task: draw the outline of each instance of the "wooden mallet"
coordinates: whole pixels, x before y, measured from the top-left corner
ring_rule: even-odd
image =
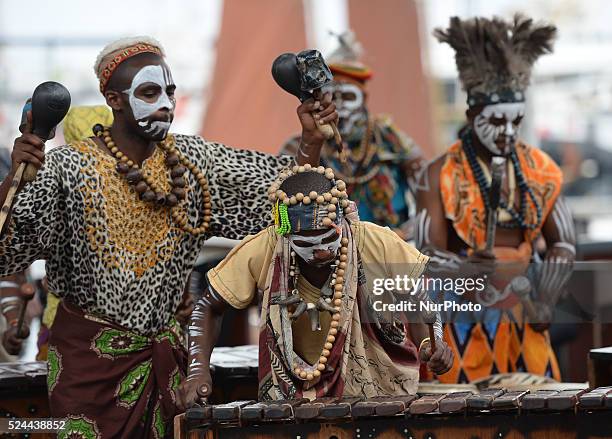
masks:
[[[35,295],[36,290],[33,285],[27,283],[20,286],[20,297],[22,302],[16,329],[17,333],[17,337],[22,338],[24,337],[23,330],[24,323],[27,306],[29,302]]]
[[[500,203],[501,191],[504,173],[504,168],[506,161],[506,157],[496,156],[492,158],[491,167],[491,185],[488,196],[489,202],[489,210],[487,214],[486,245],[486,250],[492,251],[494,246],[497,221],[498,217],[498,208]]]

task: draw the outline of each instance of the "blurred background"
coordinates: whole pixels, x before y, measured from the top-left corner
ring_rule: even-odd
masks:
[[[433,39],[432,29],[447,25],[450,16],[498,15],[507,18],[516,12],[553,22],[560,31],[554,54],[543,57],[536,66],[521,138],[544,149],[563,167],[566,193],[577,224],[582,259],[612,259],[612,26],[612,9],[608,0],[317,0],[107,0],[101,3],[67,0],[18,2],[13,0],[0,0],[0,178],[9,160],[9,149],[18,132],[21,108],[37,84],[51,79],[63,83],[71,92],[74,105],[103,104],[92,66],[98,52],[106,43],[122,36],[148,34],[163,42],[177,87],[178,102],[173,131],[202,136],[234,146],[276,153],[287,138],[300,131],[295,112],[298,102],[275,85],[269,72],[273,59],[282,52],[318,48],[324,55],[334,49],[337,41],[330,33],[352,29],[364,48],[363,62],[371,66],[375,76],[369,84],[369,106],[374,113],[390,113],[396,124],[419,144],[427,158],[434,158],[453,142],[465,116],[465,97],[458,82],[452,50]],[[593,281],[593,292],[601,284],[601,307],[612,309],[612,299],[604,286],[610,284],[612,274],[604,271]],[[606,333],[590,328],[571,336],[590,346],[604,344]],[[571,372],[572,349],[567,347],[565,368],[570,380],[579,380],[582,372]],[[221,251],[231,243],[211,243],[212,250]],[[48,147],[63,143],[61,129]]]

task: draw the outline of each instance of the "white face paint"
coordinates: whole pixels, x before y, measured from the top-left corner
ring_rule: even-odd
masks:
[[[289,235],[288,239],[291,247],[304,261],[310,264],[319,265],[315,262],[314,251],[328,251],[335,255],[340,247],[340,239],[341,237],[336,230],[333,228],[326,233],[315,236],[311,236]],[[338,236],[333,242],[323,243],[323,241],[334,235]],[[300,246],[295,242],[305,243],[309,246]]]
[[[165,138],[169,130],[176,101],[167,94],[167,87],[175,84],[174,83],[170,72],[166,65],[148,65],[139,70],[133,79],[130,88],[123,91],[128,95],[130,105],[132,109],[134,117],[146,134],[152,138],[161,139]],[[155,102],[148,102],[140,98],[135,96],[136,89],[146,83],[152,83],[158,85],[161,89],[161,93]],[[150,118],[153,114],[166,107],[170,112],[168,120],[164,121],[152,120]]]
[[[487,105],[482,110],[474,119],[474,129],[481,143],[491,151],[494,155],[504,155],[510,152],[508,146],[512,146],[516,140],[517,132],[520,125],[520,119],[524,115],[525,107],[525,103],[503,103]],[[503,136],[505,145],[506,145],[503,152],[496,143],[500,136]],[[518,123],[516,122],[518,117]]]
[[[357,85],[350,83],[334,82],[325,87],[323,91],[331,93],[339,116],[339,121],[338,126],[340,133],[343,137],[347,137],[352,134],[355,127],[364,126],[367,121],[367,112],[365,108],[365,97],[363,91]]]

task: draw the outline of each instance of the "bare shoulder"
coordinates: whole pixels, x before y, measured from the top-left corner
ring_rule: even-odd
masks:
[[[426,164],[421,171],[417,180],[416,191],[424,192],[428,192],[435,190],[439,187],[440,174],[443,166],[446,161],[447,156],[446,152]]]

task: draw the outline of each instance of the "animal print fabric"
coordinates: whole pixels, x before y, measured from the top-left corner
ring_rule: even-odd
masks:
[[[90,139],[52,149],[46,156],[46,161],[35,182],[26,185],[17,197],[7,232],[0,242],[0,277],[26,269],[34,260],[45,259],[50,290],[91,314],[98,315],[128,329],[144,334],[152,334],[163,328],[173,316],[179,303],[189,274],[205,240],[214,235],[238,240],[249,234],[253,234],[270,225],[270,205],[266,190],[282,169],[293,164],[291,156],[276,157],[254,151],[235,149],[194,136],[174,135],[176,148],[196,164],[208,177],[212,204],[212,221],[208,234],[196,238],[181,231],[173,223],[168,209],[142,202],[135,191],[115,170],[116,160],[102,150]],[[187,172],[189,185],[187,211],[191,225],[200,225],[203,214],[203,193],[193,175]],[[165,167],[163,153],[159,149],[142,164],[143,171],[151,176],[165,191],[169,189],[169,174]]]

